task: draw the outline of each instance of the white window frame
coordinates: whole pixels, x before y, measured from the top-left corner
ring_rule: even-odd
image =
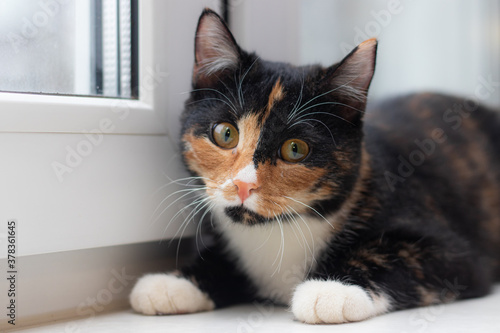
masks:
[[[63,96],[43,94],[0,92],[0,132],[33,133],[87,133],[98,124],[101,119],[109,117],[114,117],[118,114],[127,114],[127,116],[112,129],[103,128],[101,132],[109,134],[167,134],[167,129],[157,120],[162,117],[156,110],[165,110],[155,93],[155,89],[167,76],[165,60],[161,58],[155,58],[155,40],[159,34],[155,27],[155,19],[159,18],[155,13],[155,6],[159,4],[152,1],[139,1],[139,83],[139,100],[80,96]]]

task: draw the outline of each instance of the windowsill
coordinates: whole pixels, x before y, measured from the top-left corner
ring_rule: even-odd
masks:
[[[165,134],[166,130],[159,121],[159,117],[155,112],[152,105],[141,100],[120,99],[97,97],[64,96],[35,94],[0,92],[0,100],[2,107],[0,114],[2,121],[0,125],[0,132],[39,133],[89,133],[96,132],[108,134],[147,134],[152,135]]]
[[[136,314],[129,310],[107,314],[92,318],[60,323],[23,330],[27,333],[87,332],[99,333],[104,332],[213,332],[311,332],[311,326],[294,321],[291,313],[284,308],[263,307],[254,305],[243,305],[215,311],[189,315],[169,316],[143,316]],[[492,294],[483,298],[462,301],[442,306],[438,306],[401,311],[377,317],[364,322],[338,325],[333,328],[328,325],[319,325],[314,327],[314,332],[330,332],[334,329],[336,333],[349,332],[470,332],[476,331],[483,332],[498,332],[500,325],[498,310],[500,303],[500,284],[496,284]]]

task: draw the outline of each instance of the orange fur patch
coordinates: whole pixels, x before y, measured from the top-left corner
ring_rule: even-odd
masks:
[[[308,207],[303,204],[309,204],[314,201],[328,198],[331,194],[332,188],[328,185],[322,185],[316,191],[312,192],[311,188],[315,186],[321,177],[325,175],[326,170],[319,168],[308,168],[299,164],[291,164],[278,160],[277,165],[272,165],[269,163],[260,164],[257,170],[257,174],[262,184],[267,184],[267,186],[261,188],[259,192],[260,196],[259,207],[258,213],[264,216],[273,216],[273,214],[288,213],[303,213],[308,211]],[[293,196],[294,200],[286,198]]]
[[[234,163],[232,170],[231,177],[235,176],[239,171],[247,165],[253,162],[253,156],[256,149],[261,130],[258,121],[258,116],[254,114],[247,116],[238,121],[238,125],[240,138],[240,144],[238,145]]]
[[[263,115],[261,122],[264,123],[265,121],[269,116],[273,107],[275,104],[283,99],[285,94],[283,90],[283,87],[281,83],[281,78],[279,78],[276,82],[272,89],[268,99],[268,102],[267,107],[264,114]]]

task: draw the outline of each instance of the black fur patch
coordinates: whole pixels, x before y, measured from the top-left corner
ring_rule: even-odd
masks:
[[[231,207],[227,207],[225,210],[226,214],[231,218],[233,222],[237,223],[241,223],[247,225],[251,225],[263,223],[270,222],[270,220],[242,206],[235,206]]]

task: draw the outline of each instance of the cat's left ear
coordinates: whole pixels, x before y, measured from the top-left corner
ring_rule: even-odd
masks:
[[[333,90],[336,97],[349,106],[342,110],[342,116],[346,119],[353,122],[361,120],[366,104],[368,90],[374,73],[376,59],[377,43],[377,39],[369,39],[358,46],[340,62],[338,66],[334,66],[330,68],[329,80],[329,88]]]
[[[213,11],[207,8],[202,13],[199,19],[195,39],[195,62],[193,70],[193,84],[196,86],[211,86],[226,72],[230,70],[235,70],[239,64],[241,51],[234,38],[227,26],[219,15]]]

